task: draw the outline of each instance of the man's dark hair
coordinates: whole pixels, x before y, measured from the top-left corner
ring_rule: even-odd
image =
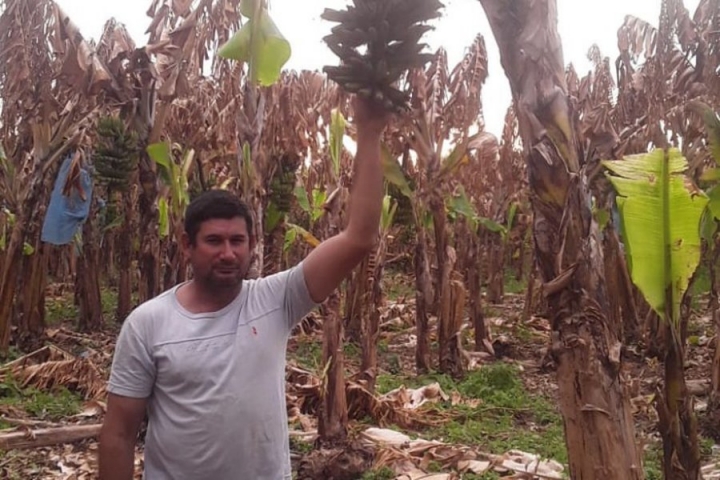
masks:
[[[249,236],[253,236],[253,223],[251,214],[248,205],[244,202],[236,195],[225,190],[209,190],[198,195],[188,206],[185,213],[184,227],[186,232],[189,237],[191,244],[195,244],[197,234],[203,222],[212,219],[232,219],[238,217],[243,218],[246,223]]]

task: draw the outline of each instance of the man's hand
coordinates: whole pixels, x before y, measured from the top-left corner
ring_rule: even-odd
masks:
[[[353,120],[356,125],[358,136],[362,135],[367,136],[380,138],[390,119],[390,115],[383,107],[372,101],[356,96],[352,100],[353,112]]]

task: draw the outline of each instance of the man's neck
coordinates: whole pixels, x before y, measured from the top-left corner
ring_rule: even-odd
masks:
[[[230,304],[236,298],[242,288],[242,284],[235,287],[227,288],[219,288],[215,285],[206,285],[196,280],[192,280],[176,291],[178,300],[185,309],[193,313],[208,313],[218,311]]]

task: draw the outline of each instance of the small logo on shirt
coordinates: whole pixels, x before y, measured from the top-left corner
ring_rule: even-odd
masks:
[[[253,335],[257,335],[257,331],[255,327],[254,326],[250,328],[252,328],[252,333]]]

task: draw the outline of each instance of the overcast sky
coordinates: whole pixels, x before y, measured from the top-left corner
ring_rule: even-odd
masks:
[[[588,2],[576,0],[557,0],[559,29],[563,44],[565,63],[574,63],[579,75],[583,75],[591,68],[586,55],[592,44],[598,44],[603,54],[614,60],[617,55],[617,31],[627,14],[638,16],[654,25],[658,23],[661,0],[604,0],[600,2]],[[510,102],[509,86],[500,65],[497,48],[479,0],[443,0],[446,6],[443,17],[437,24],[437,28],[425,36],[432,50],[442,46],[447,50],[451,69],[462,57],[465,49],[479,32],[485,37],[489,59],[489,77],[483,90],[483,106],[488,130],[498,136],[501,132],[505,112]],[[337,64],[337,59],[322,43],[321,39],[333,25],[318,18],[324,8],[342,8],[347,0],[270,0],[270,13],[291,45],[293,53],[286,67],[290,69],[320,69],[324,65]],[[130,34],[139,46],[145,43],[145,32],[151,19],[145,15],[152,0],[99,1],[95,0],[55,0],[77,25],[85,37],[98,39],[105,21],[112,17],[125,24]],[[685,0],[685,4],[692,14],[700,0]]]

